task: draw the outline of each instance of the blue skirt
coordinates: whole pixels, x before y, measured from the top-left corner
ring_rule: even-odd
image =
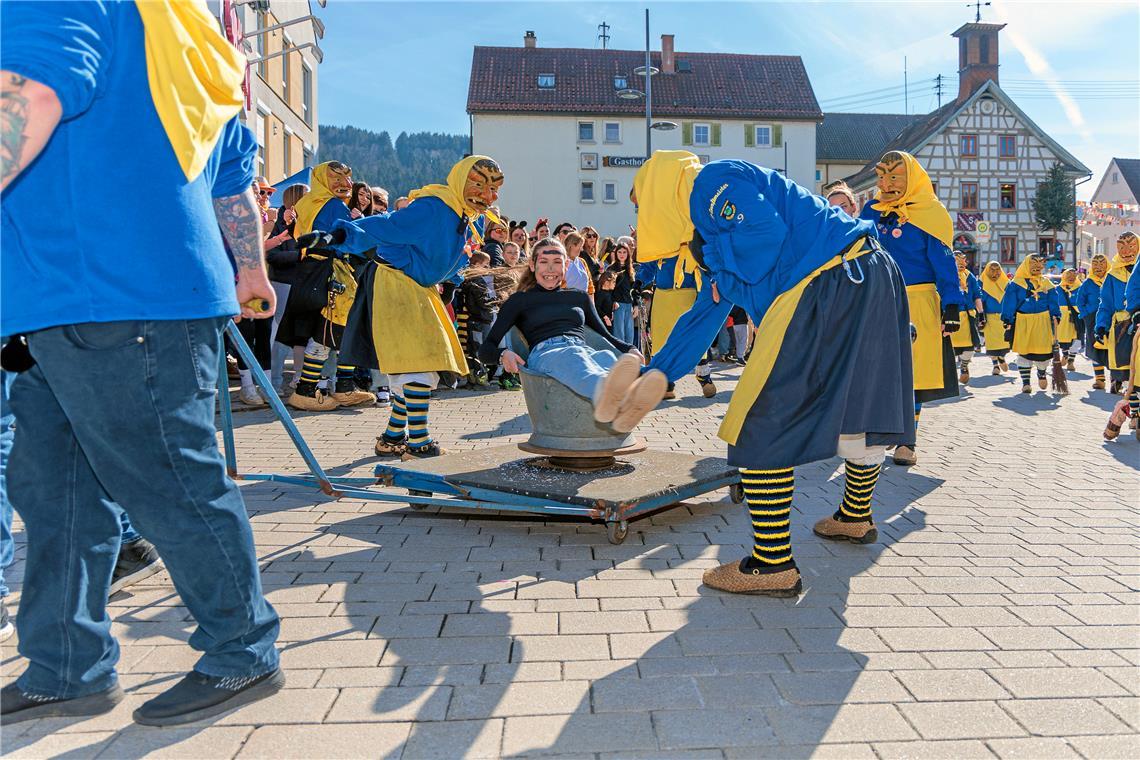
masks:
[[[735,444],[729,446],[728,463],[739,468],[768,469],[791,467],[836,456],[840,434],[866,434],[867,445],[913,445],[915,441],[914,398],[909,308],[905,283],[895,261],[887,254],[877,249],[851,262],[856,278],[861,269],[864,281],[856,284],[840,266],[823,272],[805,289],[788,326],[769,378],[749,409]],[[757,333],[757,343],[772,337]]]

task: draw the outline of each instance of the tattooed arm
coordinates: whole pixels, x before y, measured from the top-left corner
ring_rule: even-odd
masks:
[[[268,278],[264,258],[260,211],[251,189],[247,189],[238,195],[216,198],[213,202],[216,218],[229,245],[237,266],[237,297],[241,311],[241,318],[266,318],[273,314],[275,307],[275,293]],[[271,307],[262,312],[257,312],[246,305],[250,300],[266,299]]]
[[[56,93],[49,87],[4,69],[0,74],[0,171],[2,175],[1,189],[5,189],[40,152],[47,143],[60,119],[62,108]]]

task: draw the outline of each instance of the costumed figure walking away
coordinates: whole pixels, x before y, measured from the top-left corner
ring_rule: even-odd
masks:
[[[875,199],[864,206],[860,217],[875,224],[882,245],[899,266],[905,281],[911,321],[916,332],[913,345],[914,419],[916,431],[923,403],[958,396],[954,351],[949,336],[960,328],[960,284],[951,250],[953,224],[947,211],[935,194],[929,176],[913,156],[904,152],[892,151],[885,154],[877,165],[878,191]],[[916,440],[910,440],[895,448],[894,463],[913,466],[917,461]]]
[[[968,268],[966,255],[959,251],[954,251],[959,281],[960,298],[965,309],[965,316],[961,318],[959,328],[950,336],[959,367],[959,382],[965,386],[970,380],[969,364],[981,344],[980,330],[985,324],[985,314],[981,298],[982,293],[978,279]]]
[[[288,346],[305,344],[304,358],[299,381],[287,401],[289,406],[304,411],[330,411],[341,406],[372,405],[377,398],[371,393],[357,388],[354,379],[355,367],[347,362],[342,354],[338,355],[333,391],[329,396],[318,388],[323,368],[332,350],[340,347],[348,314],[357,292],[357,283],[353,267],[349,262],[333,257],[329,251],[311,245],[304,250],[276,337],[277,341]],[[295,238],[299,239],[313,231],[331,229],[336,221],[352,219],[347,204],[353,185],[351,168],[339,162],[331,160],[314,167],[311,173],[311,189],[296,204]]]
[[[1083,326],[1076,303],[1076,294],[1080,284],[1076,269],[1068,268],[1062,272],[1060,282],[1056,289],[1056,294],[1061,316],[1057,326],[1057,340],[1068,371],[1075,371],[1075,356],[1080,351]]]
[[[803,587],[792,553],[790,523],[796,466],[840,455],[846,459],[846,486],[839,510],[815,524],[815,533],[823,538],[867,544],[878,539],[870,504],[887,446],[914,440],[913,397],[909,317],[904,281],[896,263],[878,246],[871,223],[855,219],[776,172],[736,160],[715,161],[702,168],[696,156],[680,151],[659,151],[647,162],[648,178],[665,185],[639,188],[639,215],[679,230],[694,229],[690,251],[705,283],[693,307],[678,319],[670,339],[648,364],[671,379],[682,377],[713,340],[734,304],[742,306],[757,327],[752,352],[731,400],[718,435],[729,444],[728,463],[741,469],[753,530],[753,550],[748,557],[705,572],[704,584],[729,592],[789,596]]]
[[[1091,259],[1088,275],[1076,291],[1075,304],[1081,319],[1084,330],[1082,338],[1085,355],[1093,364],[1094,377],[1093,388],[1098,391],[1106,388],[1105,369],[1108,361],[1106,343],[1096,338],[1096,317],[1099,306],[1101,290],[1109,269],[1109,259],[1104,253],[1097,253]]]
[[[482,214],[496,201],[504,176],[498,164],[489,157],[477,155],[465,158],[450,169],[446,184],[432,184],[410,193],[411,203],[396,213],[335,222],[328,238],[330,247],[346,254],[359,254],[373,250],[374,259],[362,268],[359,294],[348,317],[342,350],[343,360],[378,370],[390,376],[391,412],[387,428],[377,439],[375,450],[381,456],[402,455],[404,459],[429,458],[446,453],[430,436],[428,421],[431,391],[438,385],[441,371],[463,376],[470,372],[462,346],[436,286],[451,280],[466,266],[465,235],[469,221]]]
[[[1001,321],[1012,333],[1012,350],[1019,355],[1018,368],[1022,382],[1021,393],[1031,393],[1031,371],[1036,366],[1039,389],[1044,390],[1048,387],[1047,371],[1053,358],[1053,348],[1055,340],[1054,320],[1060,320],[1061,312],[1053,283],[1044,276],[1045,257],[1037,254],[1031,254],[1022,261],[1006,289],[1002,304]]]
[[[997,261],[990,261],[985,266],[980,279],[982,308],[979,313],[984,315],[983,334],[986,353],[993,363],[992,375],[996,376],[1008,371],[1006,356],[1010,349],[1010,337],[1001,319],[1002,300],[1010,279]]]
[[[1095,339],[1105,345],[1107,362],[1111,375],[1111,393],[1120,393],[1127,378],[1132,336],[1128,335],[1128,313],[1125,298],[1126,285],[1135,264],[1140,244],[1140,238],[1134,232],[1128,231],[1119,236],[1117,243],[1117,251],[1101,287],[1100,299],[1095,321]]]
[[[674,217],[654,218],[652,209],[665,207],[668,199],[644,198],[644,193],[666,193],[677,186],[677,176],[657,176],[658,172],[681,172],[682,158],[693,155],[687,151],[659,151],[655,154],[677,153],[676,160],[643,164],[635,176],[631,197],[638,209],[636,258],[640,264],[637,270],[637,279],[654,285],[649,318],[650,342],[652,353],[660,351],[668,340],[679,317],[692,307],[704,282],[689,248],[693,225],[680,225]],[[715,332],[695,366],[696,378],[706,399],[715,396],[718,390],[711,378],[711,364],[706,353],[716,336]],[[671,377],[666,398],[673,399],[675,379]]]

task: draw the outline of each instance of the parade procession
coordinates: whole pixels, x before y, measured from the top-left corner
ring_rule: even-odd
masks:
[[[1140,88],[1134,56],[1104,42],[1136,32],[1135,4],[1090,4],[1071,33],[1101,35],[1091,68],[1056,37],[1066,22],[1013,1],[914,9],[893,37],[848,3],[619,4],[314,2],[305,0],[5,0],[0,5],[2,147],[0,513],[0,745],[11,757],[395,758],[1140,757],[1140,273],[1140,157]],[[682,29],[696,53],[650,38],[653,24]],[[1085,118],[1112,97],[1115,123]],[[773,23],[759,38],[728,27]]]

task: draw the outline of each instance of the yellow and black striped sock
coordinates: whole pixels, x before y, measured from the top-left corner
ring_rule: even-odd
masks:
[[[849,461],[845,461],[845,487],[843,499],[840,509],[834,514],[834,519],[844,522],[868,522],[872,520],[871,501],[881,470],[881,464],[871,465],[859,465]]]
[[[383,436],[391,440],[403,440],[407,426],[407,413],[404,396],[394,388],[390,390],[390,402],[391,406],[389,422]]]
[[[790,528],[790,513],[794,492],[794,472],[792,468],[762,470],[745,468],[742,472],[742,481],[751,519],[754,538],[753,551],[748,563],[751,568],[775,572],[782,571],[794,566],[791,547]]]
[[[916,430],[918,426],[922,409],[922,402],[916,401],[914,405],[914,416]]]
[[[1095,378],[1099,380],[1104,381],[1105,377],[1105,367],[1102,365],[1094,365],[1093,369]]]
[[[1140,412],[1140,390],[1133,388],[1127,397],[1130,417],[1137,417]]]
[[[1031,378],[1031,367],[1023,364],[1019,364],[1018,369],[1023,385],[1029,385]]]
[[[336,379],[338,383],[347,380],[352,380],[353,378],[355,369],[353,365],[342,364],[338,363],[336,369]]]
[[[426,385],[418,383],[411,383],[404,386],[404,396],[406,404],[408,428],[408,446],[412,449],[420,449],[433,443],[428,431],[428,413],[430,401],[430,388]]]
[[[300,382],[313,383],[314,385],[319,382],[321,378],[321,374],[325,359],[306,352],[304,356]]]

